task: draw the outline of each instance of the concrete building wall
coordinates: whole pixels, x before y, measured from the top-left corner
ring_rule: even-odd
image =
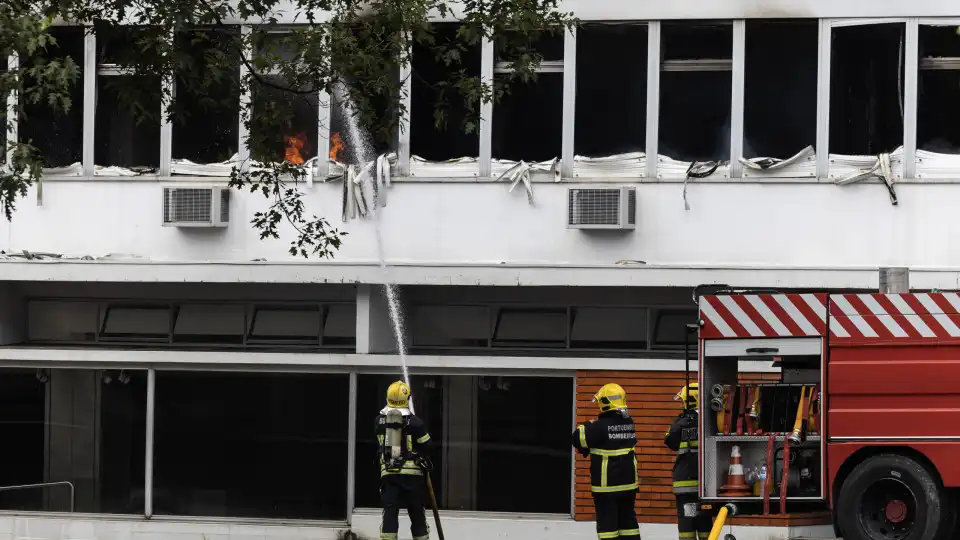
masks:
[[[504,185],[396,183],[391,189],[389,206],[381,210],[384,259],[392,263],[480,263],[613,264],[619,261],[643,261],[649,264],[791,266],[824,268],[896,266],[929,267],[960,267],[960,225],[953,218],[953,202],[960,194],[960,184],[899,184],[900,206],[891,206],[883,186],[870,184],[839,187],[831,184],[693,183],[687,188],[691,209],[685,211],[679,183],[638,184],[637,230],[631,232],[579,231],[565,228],[567,193],[565,184],[534,184],[538,205],[530,206],[522,193],[509,193]],[[161,186],[154,182],[45,182],[43,207],[33,204],[33,193],[21,203],[12,222],[0,221],[0,249],[9,252],[48,252],[78,255],[129,254],[160,261],[204,261],[297,260],[286,253],[293,232],[284,229],[282,240],[262,241],[248,223],[254,212],[263,209],[265,201],[260,195],[234,194],[230,225],[227,229],[185,230],[161,226]],[[378,259],[374,223],[360,218],[340,223],[340,185],[318,185],[305,196],[308,207],[349,233],[335,260],[340,263],[372,262]]]

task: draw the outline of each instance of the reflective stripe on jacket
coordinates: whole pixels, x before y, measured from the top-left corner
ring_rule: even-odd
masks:
[[[599,415],[598,419],[587,424],[579,425],[572,435],[572,445],[584,456],[590,455],[591,489],[594,493],[605,493],[626,491],[638,489],[638,475],[635,451],[637,440],[633,419],[624,412],[616,411],[608,411]]]

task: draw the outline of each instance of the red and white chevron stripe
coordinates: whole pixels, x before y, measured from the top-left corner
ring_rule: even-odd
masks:
[[[700,297],[700,317],[703,322],[700,332],[701,338],[750,338],[824,336],[826,332],[827,294],[743,294],[704,296]]]
[[[911,340],[960,340],[960,296],[954,292],[948,293],[858,294],[830,295],[831,330],[843,330],[833,335],[844,340],[870,341]]]

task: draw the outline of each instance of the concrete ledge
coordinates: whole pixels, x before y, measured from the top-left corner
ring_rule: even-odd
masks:
[[[10,366],[52,363],[81,367],[103,365],[129,366],[142,369],[154,366],[178,366],[210,369],[223,368],[273,369],[288,371],[305,370],[331,372],[395,372],[400,364],[400,356],[393,354],[346,354],[279,352],[152,350],[93,348],[89,347],[63,348],[14,347],[0,347],[0,363]],[[460,373],[496,371],[559,376],[573,376],[577,370],[656,371],[683,371],[685,362],[675,359],[535,357],[490,356],[459,356],[409,355],[406,362],[413,373]],[[756,361],[740,362],[740,372],[777,372],[768,362]],[[697,370],[696,362],[691,362],[691,370]]]
[[[740,287],[791,289],[796,288],[858,289],[877,290],[879,286],[878,269],[873,267],[794,267],[774,266],[621,264],[576,265],[525,263],[502,263],[424,262],[390,261],[387,273],[374,261],[341,263],[287,261],[283,262],[98,260],[50,259],[28,261],[9,259],[0,261],[0,281],[170,282],[243,283],[382,283],[386,280],[402,285],[580,286],[660,286],[691,287],[702,284],[719,283]],[[960,269],[911,268],[911,284],[915,289],[960,289]]]

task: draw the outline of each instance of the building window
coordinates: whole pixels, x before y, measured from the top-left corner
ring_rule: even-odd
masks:
[[[569,437],[573,427],[573,380],[565,378],[532,377],[424,376],[411,379],[415,412],[423,419],[438,446],[431,457],[434,464],[433,482],[440,507],[444,509],[520,513],[546,513],[569,514],[571,503],[572,464]],[[374,419],[384,405],[386,389],[399,375],[361,375],[358,379],[356,505],[363,508],[379,508],[379,472]],[[530,497],[523,485],[536,485],[538,496]],[[531,396],[550,396],[546,399],[531,399]]]
[[[154,513],[167,515],[261,518],[342,520],[346,518],[348,375],[334,375],[169,372],[157,372],[154,495]]]
[[[571,311],[571,327],[570,346],[575,349],[614,350],[638,350],[647,348],[647,329],[648,309],[642,308],[578,307]]]
[[[730,119],[732,92],[732,24],[728,22],[664,22],[662,26],[659,137],[659,154],[683,162],[728,160],[730,148]]]
[[[566,338],[567,312],[566,308],[511,308],[499,308],[496,312],[493,331],[493,347],[520,348],[532,347],[537,348],[566,348]]]
[[[655,322],[653,330],[653,337],[652,348],[658,350],[683,349],[687,342],[687,334],[686,325],[696,323],[698,316],[698,311],[687,309],[660,309],[655,311]],[[691,344],[696,342],[697,337],[694,335],[689,337]]]
[[[648,43],[646,23],[587,23],[578,29],[577,42],[575,141],[575,152],[577,156],[601,157],[634,152],[645,152],[647,75],[646,62]]]
[[[957,33],[957,25],[949,26],[920,26],[919,66],[917,128],[917,143],[919,149],[942,154],[960,154],[960,127],[952,120],[960,95],[960,37]]]
[[[100,340],[121,341],[158,342],[165,343],[169,341],[171,322],[171,311],[169,305],[134,305],[108,304],[102,311],[100,334]]]
[[[480,78],[481,46],[479,35],[475,44],[467,44],[456,35],[461,26],[454,23],[437,23],[432,26],[433,42],[428,46],[418,42],[413,45],[412,63],[410,121],[410,137],[411,153],[428,161],[442,161],[466,157],[477,157],[479,150],[479,125],[475,123],[473,132],[467,134],[463,125],[468,116],[468,108],[458,90],[449,84],[450,78],[459,72],[468,77]],[[480,106],[477,102],[472,107],[474,111]]]
[[[455,348],[477,348],[490,346],[491,310],[486,306],[436,306],[422,305],[413,307],[411,319],[413,346],[418,347]]]
[[[0,450],[0,458],[4,463],[17,465],[0,468],[0,486],[70,482],[75,488],[74,511],[88,513],[141,514],[144,510],[144,474],[146,399],[146,373],[142,371],[54,370],[0,369],[0,437],[7,442]],[[40,488],[0,492],[0,510],[67,512],[71,510],[70,488],[65,484],[56,484]]]
[[[874,155],[895,150],[903,142],[903,109],[902,92],[903,70],[903,43],[905,28],[903,22],[832,28],[830,78],[830,121],[829,150],[831,154],[858,155]]]
[[[172,143],[172,157],[178,161],[187,161],[198,164],[209,164],[225,162],[233,160],[238,151],[238,139],[240,91],[239,69],[240,63],[240,33],[237,27],[216,28],[180,32],[177,36],[177,45],[182,54],[188,54],[192,63],[190,76],[178,75],[175,81],[175,92]]]
[[[22,107],[18,127],[18,136],[20,141],[31,144],[39,150],[45,168],[57,168],[80,164],[82,157],[84,99],[83,95],[84,31],[82,27],[63,27],[50,28],[49,33],[56,43],[50,43],[45,50],[38,51],[38,58],[23,60],[40,69],[50,59],[61,61],[67,58],[71,59],[80,70],[80,74],[71,87],[71,104],[68,112],[53,108],[45,100],[38,103],[29,103],[21,96]],[[26,85],[33,84],[27,79]],[[6,132],[5,125],[2,132]]]
[[[27,334],[29,342],[91,342],[96,341],[98,332],[98,304],[90,302],[51,301],[32,301],[27,304]]]
[[[254,308],[247,341],[252,344],[268,344],[319,345],[321,329],[321,313],[318,306],[293,307],[282,306],[278,307],[259,306]]]
[[[173,340],[174,344],[183,343],[197,343],[239,345],[243,345],[246,312],[243,305],[189,304],[175,307],[174,315]]]
[[[563,92],[563,45],[564,37],[562,33],[555,35],[543,35],[534,41],[534,49],[542,55],[542,61],[536,72],[538,78],[534,81],[524,81],[515,76],[513,65],[499,59],[506,56],[505,51],[509,50],[512,56],[525,40],[517,41],[509,36],[494,41],[496,58],[494,82],[502,84],[504,80],[510,80],[509,92],[493,105],[492,142],[493,159],[514,161],[541,162],[559,158],[561,150]]]
[[[818,20],[746,20],[745,81],[743,155],[748,158],[760,157],[789,158],[809,146],[814,146],[816,137],[818,53],[819,35]],[[774,70],[769,67],[788,62],[790,69]]]
[[[149,42],[149,31],[135,27],[122,27],[97,32],[97,74],[95,104],[96,114],[95,137],[95,161],[98,166],[116,167],[137,173],[154,173],[159,166],[160,150],[161,79],[153,75],[136,75],[131,71],[138,61],[137,50]]]

